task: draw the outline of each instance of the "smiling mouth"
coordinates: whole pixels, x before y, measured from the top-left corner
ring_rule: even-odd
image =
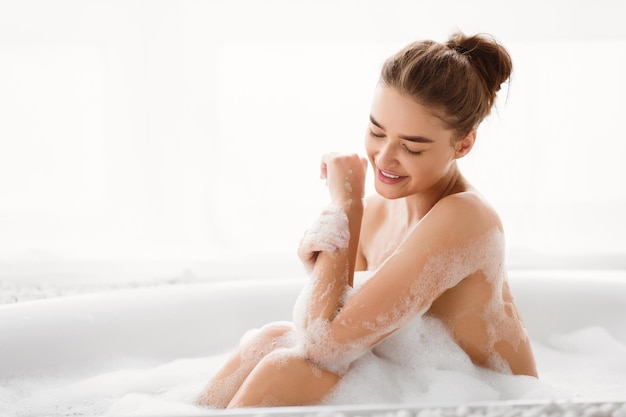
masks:
[[[380,172],[384,177],[392,179],[396,179],[400,178],[400,176],[389,174],[384,171],[379,169]]]
[[[385,171],[378,168],[377,171],[377,176],[379,181],[385,184],[391,185],[396,184],[402,181],[408,177],[396,175]]]

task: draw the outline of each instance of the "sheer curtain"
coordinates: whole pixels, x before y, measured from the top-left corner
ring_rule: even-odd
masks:
[[[619,20],[618,2],[598,1],[593,7],[560,1],[503,6],[495,1],[450,1],[422,6],[411,1],[375,2],[220,1],[209,2],[119,1],[4,2],[0,9],[0,278],[35,270],[45,278],[53,268],[60,277],[70,271],[93,272],[104,264],[119,266],[116,272],[141,269],[147,276],[185,271],[207,276],[215,273],[272,275],[277,268],[296,265],[295,249],[302,232],[327,200],[325,186],[318,178],[319,156],[328,150],[361,151],[370,102],[381,61],[411,40],[425,38],[443,40],[454,30],[491,33],[507,46],[513,56],[515,72],[510,85],[504,86],[492,116],[480,127],[477,149],[460,163],[463,170],[501,213],[507,233],[511,267],[626,268],[626,169],[622,161],[626,146],[622,123],[626,85],[626,30]]]

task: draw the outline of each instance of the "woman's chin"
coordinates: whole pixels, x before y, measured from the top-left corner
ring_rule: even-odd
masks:
[[[388,185],[375,182],[375,190],[381,197],[392,200],[392,199],[396,199],[407,196],[403,193],[401,193],[399,189],[394,189]]]

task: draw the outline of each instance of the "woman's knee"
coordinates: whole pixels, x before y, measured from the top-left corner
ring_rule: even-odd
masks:
[[[256,329],[248,332],[243,336],[240,345],[240,353],[244,356],[253,357],[259,360],[276,349],[290,347],[295,344],[295,336],[293,323],[285,322],[275,322],[264,326],[260,329]]]

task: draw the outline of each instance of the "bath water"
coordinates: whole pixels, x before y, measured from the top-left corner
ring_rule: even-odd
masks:
[[[290,279],[259,282],[204,283],[109,291],[91,295],[72,296],[0,306],[0,417],[56,416],[175,416],[210,415],[210,410],[196,407],[194,403],[211,377],[227,360],[244,330],[288,316],[303,282]],[[421,337],[429,334],[437,349],[406,350],[402,355],[413,354],[412,367],[422,370],[411,389],[396,386],[407,378],[407,369],[399,369],[392,375],[381,376],[375,362],[390,356],[385,350],[403,346],[382,346],[370,369],[357,369],[352,377],[367,375],[360,383],[339,388],[327,401],[333,413],[324,416],[415,416],[420,405],[440,406],[452,403],[455,416],[506,415],[510,417],[539,417],[561,409],[537,409],[531,412],[488,414],[489,408],[474,409],[469,406],[477,402],[506,407],[509,400],[537,403],[556,400],[570,404],[592,402],[590,406],[574,410],[565,408],[568,417],[584,416],[599,417],[608,416],[606,410],[617,410],[613,417],[626,417],[626,409],[592,405],[596,402],[626,401],[626,329],[623,325],[625,288],[624,274],[592,273],[578,276],[568,272],[559,277],[540,272],[533,275],[516,274],[511,281],[530,332],[540,378],[502,376],[475,369],[431,322],[420,331],[418,322],[412,323],[413,343],[419,346]],[[438,409],[428,414],[422,409],[420,417],[448,416],[447,411]],[[345,407],[361,409],[358,414],[347,412]],[[241,305],[249,306],[246,313],[241,313]],[[227,324],[222,317],[233,317]],[[250,308],[259,313],[251,317]],[[290,410],[288,415],[303,415]]]
[[[404,401],[408,404],[442,404],[519,399],[530,400],[571,400],[606,401],[626,398],[626,346],[618,341],[603,328],[589,327],[565,334],[555,334],[545,343],[532,342],[540,375],[539,382],[527,377],[500,376],[488,373],[480,376],[459,352],[450,351],[444,346],[425,355],[430,365],[422,361],[424,385],[407,389],[387,384],[394,378],[378,375],[376,369],[363,370],[359,377],[368,378],[359,384],[358,391],[344,389],[327,402],[333,404],[362,404],[384,402]],[[199,415],[206,414],[206,409],[196,407],[193,403],[210,378],[226,360],[230,351],[194,358],[183,358],[165,363],[145,363],[125,364],[118,369],[92,375],[60,374],[19,377],[8,379],[0,377],[0,416],[118,416]],[[444,369],[447,363],[460,364],[459,370]],[[400,384],[407,374],[399,368],[397,375]],[[412,399],[405,395],[414,390]],[[381,385],[379,377],[384,377],[385,384]]]

